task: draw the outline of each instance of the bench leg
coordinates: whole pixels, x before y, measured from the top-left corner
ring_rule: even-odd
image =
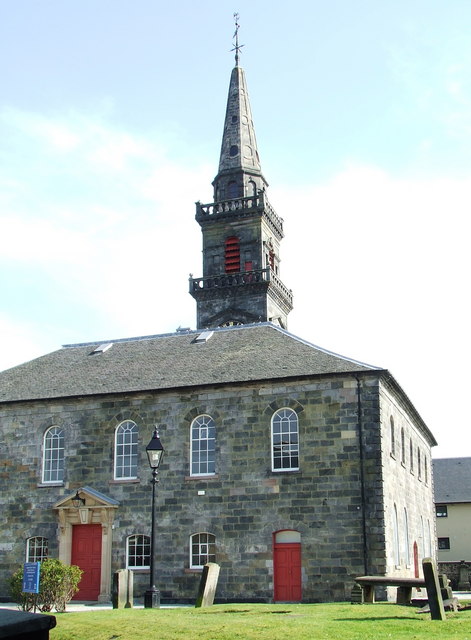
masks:
[[[375,589],[373,585],[362,585],[364,597],[364,602],[373,603],[375,602]]]
[[[404,586],[399,586],[397,589],[397,594],[396,603],[399,604],[409,604],[411,603],[412,593],[412,587]]]

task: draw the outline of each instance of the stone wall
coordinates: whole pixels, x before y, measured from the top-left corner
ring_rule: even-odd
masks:
[[[125,567],[125,547],[127,535],[149,534],[151,499],[150,473],[144,449],[156,424],[165,450],[157,492],[157,552],[158,585],[164,601],[193,602],[201,573],[189,568],[189,539],[193,533],[208,532],[216,536],[217,562],[222,566],[216,598],[221,601],[273,601],[273,536],[277,530],[296,530],[301,534],[303,601],[310,602],[348,599],[354,576],[364,573],[366,564],[373,573],[384,569],[387,532],[384,517],[383,495],[391,490],[382,484],[379,411],[378,378],[376,374],[362,378],[360,391],[363,438],[363,463],[359,445],[358,386],[354,376],[339,376],[287,382],[225,386],[177,392],[141,393],[43,402],[17,403],[0,406],[0,503],[4,523],[0,532],[0,598],[7,595],[7,577],[24,561],[26,538],[39,535],[49,537],[51,555],[57,555],[58,519],[53,504],[86,485],[118,501],[112,535],[112,572]],[[300,471],[272,472],[271,467],[270,417],[281,407],[292,407],[299,416],[300,446]],[[210,414],[216,422],[217,440],[216,476],[195,478],[189,475],[189,437],[191,420],[199,414]],[[139,479],[134,481],[113,480],[114,432],[121,421],[130,419],[138,424],[140,446]],[[55,486],[41,486],[41,450],[44,431],[52,425],[63,426],[66,436],[66,470],[64,482]],[[148,586],[149,572],[135,571],[135,594],[139,597]],[[368,558],[365,562],[363,533],[366,529]],[[396,475],[391,473],[384,479],[387,484],[396,482]]]
[[[446,575],[453,590],[461,590],[462,584],[460,586],[460,569],[463,573],[463,577],[467,578],[468,584],[464,590],[469,591],[469,584],[471,580],[471,563],[455,562],[438,562],[438,572]]]
[[[386,382],[381,385],[381,441],[385,518],[388,544],[387,545],[385,574],[401,576],[413,576],[417,571],[422,575],[422,557],[436,557],[435,515],[433,497],[433,486],[430,443],[422,429],[420,420],[408,412],[407,407],[395,389]],[[417,558],[414,560],[414,542],[417,547]],[[397,524],[397,542],[395,538],[395,520]]]

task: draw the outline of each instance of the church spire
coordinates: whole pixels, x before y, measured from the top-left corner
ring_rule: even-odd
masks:
[[[238,14],[234,14],[236,25],[234,36],[234,46],[236,66],[232,70],[229,87],[221,148],[218,173],[213,183],[215,200],[250,195],[261,189],[265,189],[268,185],[262,174],[251,109],[244,71],[239,65],[239,52],[243,45],[239,45],[238,32],[239,28],[238,19]],[[232,175],[232,180],[227,180],[228,175]]]
[[[275,213],[266,196],[267,182],[262,174],[244,71],[239,65],[240,46],[238,36],[238,14],[234,14],[236,25],[234,49],[236,65],[231,72],[218,172],[213,182],[215,200],[210,204],[196,203],[196,219],[201,226],[203,238],[203,278],[190,278],[190,293],[197,301],[197,327],[202,329],[226,325],[270,321],[287,329],[287,317],[292,308],[292,292],[284,286],[279,277],[280,263],[279,248],[283,233],[283,220]]]

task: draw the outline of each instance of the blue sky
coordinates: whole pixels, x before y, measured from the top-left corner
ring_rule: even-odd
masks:
[[[471,455],[470,420],[465,406],[469,391],[469,194],[471,190],[471,3],[467,0],[369,0],[291,1],[241,0],[235,5],[224,0],[181,1],[172,5],[158,0],[18,0],[0,5],[0,225],[1,243],[0,370],[71,343],[168,332],[180,326],[195,327],[196,305],[188,293],[188,274],[201,275],[201,232],[194,218],[194,201],[211,202],[211,182],[216,174],[230,71],[234,11],[240,12],[240,38],[263,171],[270,185],[268,197],[285,224],[280,276],[293,291],[295,307],[289,319],[289,331],[335,352],[390,369],[440,442],[435,457]]]

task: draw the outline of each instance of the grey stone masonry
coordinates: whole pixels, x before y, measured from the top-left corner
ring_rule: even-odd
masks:
[[[274,601],[274,542],[276,531],[297,531],[301,541],[302,601],[348,600],[355,576],[369,572],[380,572],[387,567],[390,541],[385,516],[384,498],[397,476],[381,467],[383,434],[380,418],[381,371],[309,377],[153,391],[5,403],[0,406],[0,502],[4,521],[0,535],[0,597],[8,596],[7,577],[24,561],[26,540],[32,536],[48,537],[51,555],[57,555],[59,523],[53,505],[85,484],[118,503],[113,523],[111,573],[126,567],[126,537],[136,534],[149,535],[151,495],[150,474],[144,449],[156,424],[166,451],[157,488],[157,573],[163,601],[192,602],[197,591],[201,571],[190,568],[190,535],[204,531],[216,536],[216,562],[221,566],[217,596],[220,601]],[[270,428],[273,412],[285,407],[295,411],[299,419],[299,470],[272,471]],[[214,475],[200,477],[190,475],[190,425],[197,415],[211,415],[216,425],[216,467]],[[123,420],[134,420],[139,430],[138,477],[133,481],[116,481],[113,475],[115,429]],[[41,485],[42,440],[45,430],[55,424],[65,431],[65,475],[63,483]],[[147,570],[134,571],[134,595],[141,596],[148,583]]]

